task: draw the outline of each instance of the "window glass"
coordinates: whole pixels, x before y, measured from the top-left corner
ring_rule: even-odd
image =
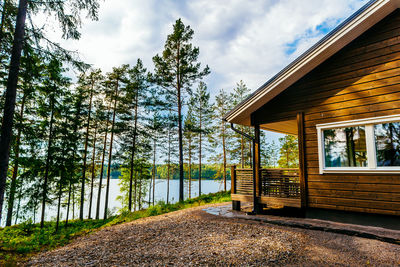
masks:
[[[380,124],[374,125],[375,138],[376,146],[377,166],[400,166],[400,125],[399,121],[394,123],[390,123]]]
[[[367,156],[365,130],[365,126],[356,126],[354,127],[339,128],[333,129],[328,129],[323,131],[324,141],[325,155],[325,167],[367,167]]]

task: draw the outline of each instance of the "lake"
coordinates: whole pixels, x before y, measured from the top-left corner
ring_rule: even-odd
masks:
[[[121,195],[119,183],[119,179],[110,179],[110,191],[109,208],[112,213],[115,214],[121,209],[122,205],[116,198]],[[223,180],[202,180],[202,194],[214,193],[223,190]],[[165,179],[156,179],[155,194],[155,202],[162,201],[166,202],[167,182]],[[176,203],[179,199],[179,180],[170,180],[170,192],[169,203]],[[46,220],[50,220],[55,219],[57,213],[57,205],[46,205]],[[90,190],[88,187],[85,192],[86,198],[84,209],[84,217],[88,218],[89,202],[88,204]],[[192,190],[191,194],[193,198],[198,196],[198,180],[194,180],[192,183]],[[95,187],[92,208],[92,218],[95,217],[97,198],[97,187]],[[104,212],[104,208],[105,186],[102,189],[100,211],[100,216],[102,217]],[[75,203],[75,211],[73,215],[75,219],[79,217],[79,203]],[[66,208],[61,208],[61,214],[62,220],[65,220],[66,212]],[[188,188],[185,180],[185,200],[188,196]],[[36,215],[36,222],[39,222],[40,218],[40,208]],[[6,216],[4,213],[1,225],[4,226]],[[230,179],[227,182],[227,189],[230,190]],[[72,208],[71,208],[69,217],[72,218]],[[103,181],[103,185],[107,184],[105,178]],[[148,193],[145,199],[148,202]],[[146,208],[147,204],[144,204],[144,208]]]

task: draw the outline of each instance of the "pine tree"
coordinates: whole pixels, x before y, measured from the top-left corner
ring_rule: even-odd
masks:
[[[17,131],[15,139],[13,142],[13,150],[11,156],[13,160],[12,174],[11,181],[10,190],[8,194],[8,208],[6,226],[10,226],[12,221],[13,212],[15,195],[17,187],[17,179],[20,163],[20,159],[21,147],[23,132],[28,131],[29,125],[26,121],[26,109],[30,110],[31,106],[34,105],[35,90],[41,75],[41,70],[43,66],[41,66],[41,60],[28,45],[24,50],[25,55],[22,59],[22,68],[20,80],[20,84],[22,97],[17,102],[19,105],[19,112],[15,118],[16,122],[14,123]]]
[[[224,192],[227,188],[226,184],[227,176],[227,138],[229,137],[228,130],[226,123],[223,119],[226,113],[229,111],[230,107],[229,105],[230,103],[229,95],[222,89],[221,89],[216,97],[214,106],[215,112],[215,118],[217,123],[215,127],[216,136],[215,136],[213,141],[215,147],[222,149],[222,162],[223,170]]]
[[[187,169],[189,182],[188,189],[188,195],[189,199],[191,198],[192,188],[192,161],[196,160],[194,153],[194,152],[198,146],[195,142],[195,137],[196,133],[195,126],[195,122],[193,116],[193,112],[192,107],[193,106],[189,105],[187,114],[184,123],[184,136],[186,140],[186,144],[185,148],[186,154],[188,161],[188,167]]]
[[[105,201],[104,216],[104,220],[107,219],[108,213],[108,204],[109,196],[110,180],[112,161],[113,142],[114,140],[116,116],[117,116],[120,100],[123,96],[119,93],[123,92],[123,87],[126,82],[126,76],[129,65],[123,65],[117,68],[113,68],[113,71],[107,75],[107,83],[110,88],[112,93],[110,99],[111,102],[113,102],[113,109],[112,107],[113,114],[111,123],[109,153],[107,172],[107,180]]]
[[[99,133],[102,132],[104,136],[102,150],[100,174],[99,178],[98,193],[96,209],[96,215],[95,217],[97,221],[100,217],[100,210],[101,194],[102,186],[104,171],[104,164],[106,155],[107,143],[107,139],[109,131],[109,126],[111,111],[111,107],[112,103],[110,100],[107,106],[106,111],[102,112],[105,110],[104,104],[100,103],[97,109],[98,113],[97,117],[100,122],[101,123],[99,124],[104,126],[99,129]]]
[[[60,115],[60,98],[65,90],[65,87],[69,85],[69,80],[61,75],[64,70],[62,67],[62,63],[56,59],[52,59],[49,63],[47,68],[48,78],[43,85],[43,92],[46,97],[43,107],[43,113],[48,115],[47,141],[47,148],[45,164],[44,170],[45,169],[43,181],[42,196],[42,200],[41,221],[40,225],[43,229],[45,216],[45,207],[48,200],[48,193],[50,185],[55,173],[51,173],[51,169],[53,153],[53,146],[55,142],[56,136],[54,131],[55,121]]]
[[[297,137],[296,137],[292,135],[286,135],[286,136],[279,139],[279,140],[281,144],[280,153],[280,157],[278,161],[279,167],[284,168],[298,168],[299,164],[298,155],[298,142]]]
[[[83,221],[83,214],[85,193],[85,189],[87,160],[87,152],[89,140],[89,136],[91,121],[92,107],[93,97],[97,95],[98,88],[104,77],[101,74],[101,70],[97,69],[92,71],[87,75],[82,75],[80,78],[79,83],[81,87],[80,89],[84,91],[87,99],[88,100],[87,115],[84,146],[83,157],[82,175],[81,182],[81,189],[80,208],[80,212],[79,219]]]
[[[210,95],[204,82],[200,82],[199,86],[197,88],[194,92],[190,99],[190,104],[193,110],[193,116],[195,124],[195,129],[198,145],[199,175],[199,197],[201,194],[201,190],[202,168],[202,156],[203,149],[204,137],[212,132],[213,111],[213,107],[210,101]]]
[[[277,167],[279,152],[279,148],[275,141],[269,142],[266,139],[266,135],[262,130],[261,133],[261,147],[260,151],[261,155],[261,165],[265,168],[275,168]]]
[[[144,110],[147,99],[147,89],[149,86],[147,71],[143,66],[142,60],[138,58],[136,65],[128,71],[128,81],[126,87],[126,97],[124,98],[125,104],[125,116],[121,119],[126,122],[125,137],[120,150],[125,151],[129,161],[129,186],[128,209],[130,212],[132,209],[133,199],[133,189],[135,168],[134,168],[137,152],[137,143],[138,135],[144,135],[143,122],[144,116],[141,114]]]
[[[246,165],[246,163],[250,164],[251,160],[248,159],[251,157],[251,143],[250,144],[250,149],[247,149],[246,144],[247,140],[241,135],[235,132],[230,140],[231,141],[230,146],[231,150],[230,151],[231,160],[234,161],[239,158],[240,159],[239,163],[243,169]],[[250,91],[242,80],[241,80],[234,89],[233,93],[231,93],[231,101],[234,107],[240,103],[249,96]],[[239,130],[248,134],[251,134],[250,128],[243,126],[239,126]]]
[[[191,85],[208,74],[209,74],[209,69],[207,65],[202,71],[201,68],[201,64],[197,62],[199,54],[199,49],[193,46],[190,42],[193,38],[194,31],[189,26],[185,26],[179,18],[173,26],[173,33],[168,36],[161,56],[157,55],[152,59],[155,65],[155,74],[156,82],[168,91],[170,95],[176,96],[176,104],[178,116],[178,131],[179,153],[179,177],[180,181],[179,186],[179,201],[184,201],[184,181],[183,158],[183,136],[182,113],[183,97],[184,91],[190,91]]]
[[[165,119],[166,130],[167,134],[166,135],[166,141],[167,145],[164,150],[166,150],[167,158],[166,157],[167,171],[167,185],[166,200],[167,204],[169,203],[170,187],[171,172],[173,171],[173,160],[177,155],[176,153],[177,139],[175,134],[177,125],[177,116],[174,115],[171,109],[168,112],[168,114]],[[189,189],[190,187],[190,183],[191,177],[189,173],[189,175]],[[185,123],[184,134],[185,135],[186,124]],[[189,194],[189,199],[190,197],[190,193]],[[190,188],[189,191],[190,192]]]
[[[21,54],[25,37],[26,19],[28,8],[28,0],[19,0],[18,8],[10,61],[10,66],[8,74],[7,85],[4,107],[4,112],[2,121],[0,141],[0,222],[3,207],[4,195],[7,174],[9,162],[9,153],[13,128],[14,115],[19,74]],[[80,35],[78,29],[80,26],[80,10],[89,10],[89,18],[97,19],[97,15],[98,5],[97,1],[89,0],[70,0],[68,1],[59,2],[56,4],[52,1],[43,1],[39,2],[33,1],[29,1],[29,7],[35,10],[44,10],[49,13],[57,13],[57,17],[60,23],[64,38],[70,38],[79,39]],[[70,14],[66,14],[66,10],[71,10]],[[0,39],[3,43],[3,34]],[[38,28],[36,32],[40,31]],[[38,44],[41,42],[35,42]],[[65,8],[67,6],[70,8]]]
[[[163,118],[160,114],[160,113],[156,111],[157,112],[153,112],[152,117],[149,121],[148,128],[152,142],[152,149],[153,147],[152,156],[152,183],[150,183],[150,187],[149,196],[149,204],[150,206],[150,201],[154,206],[155,198],[155,181],[157,173],[157,167],[156,163],[157,153],[157,149],[159,145],[159,142],[163,133],[164,126],[165,126]],[[152,196],[152,202],[151,199],[151,194]]]

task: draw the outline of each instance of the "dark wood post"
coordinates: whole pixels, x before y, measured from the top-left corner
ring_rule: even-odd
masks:
[[[234,166],[231,166],[231,194],[236,194],[236,165],[232,165]]]
[[[231,195],[235,194],[237,193],[236,188],[236,165],[232,165],[234,166],[231,166]],[[240,201],[232,200],[232,208],[233,210],[240,211]]]
[[[305,152],[305,144],[304,123],[304,114],[301,112],[297,114],[298,136],[299,158],[299,176],[300,182],[301,204],[301,208],[304,209],[307,207],[307,180]]]
[[[262,187],[260,176],[260,126],[255,124],[254,129],[253,151],[253,173],[255,185],[254,184],[255,189],[254,196],[254,212],[259,213],[261,212],[261,205],[258,203],[261,196],[261,185]]]

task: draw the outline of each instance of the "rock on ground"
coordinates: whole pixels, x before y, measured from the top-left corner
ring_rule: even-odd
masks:
[[[400,246],[379,241],[324,232],[289,228],[231,218],[225,218],[208,214],[203,211],[204,206],[148,218],[103,229],[86,236],[79,237],[68,245],[57,249],[39,254],[27,262],[26,266],[170,266],[230,266],[322,266],[400,266]]]

